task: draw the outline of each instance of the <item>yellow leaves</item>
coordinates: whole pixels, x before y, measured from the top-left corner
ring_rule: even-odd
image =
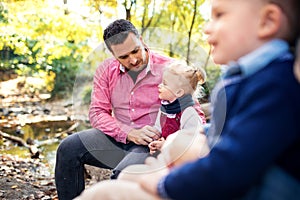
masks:
[[[54,72],[50,71],[49,72],[44,74],[43,73],[46,87],[46,89],[49,93],[50,92],[54,89],[55,84],[55,80],[56,74]]]
[[[93,27],[84,21],[81,16],[65,15],[62,8],[49,5],[44,1],[29,0],[25,2],[7,2],[6,6],[8,10],[10,23],[6,24],[0,23],[0,50],[5,47],[11,49],[15,55],[23,56],[28,64],[36,66],[35,69],[45,67],[45,65],[52,65],[54,59],[58,60],[65,57],[83,57],[91,50],[86,43],[87,39],[91,37]]]
[[[25,41],[19,40],[16,38],[15,37],[15,41],[11,41],[10,45],[7,45],[12,49],[14,49],[14,53],[20,55],[28,55],[26,54],[30,55],[31,53],[31,52],[28,48],[24,42]]]
[[[49,55],[46,60],[47,63],[51,65],[53,62],[52,62],[55,58],[55,56],[51,55]]]
[[[4,46],[4,43],[2,42],[0,42],[0,51],[3,50]]]
[[[33,52],[34,50],[34,52],[43,47],[42,43],[41,42],[37,42],[39,43],[36,43],[32,49]]]
[[[47,3],[43,1],[26,1],[26,4],[19,2],[15,2],[7,3],[8,11],[10,15],[10,21],[9,26],[13,28],[16,33],[20,35],[23,35],[33,40],[42,38],[49,39],[53,41],[53,39],[70,40],[74,40],[75,42],[79,42],[84,39],[85,39],[91,35],[91,33],[86,26],[87,23],[82,21],[84,20],[79,17],[81,16],[64,15],[63,9],[60,7],[55,7],[51,4],[47,5]]]
[[[61,57],[66,57],[71,55],[72,51],[73,50],[65,46],[56,46],[53,48],[48,49],[48,54],[50,54],[49,58],[50,57],[54,59],[59,59]]]
[[[33,64],[35,61],[35,59],[31,56],[26,57],[28,58],[28,62],[29,64]]]

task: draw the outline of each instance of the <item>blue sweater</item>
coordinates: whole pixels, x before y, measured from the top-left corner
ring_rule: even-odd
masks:
[[[185,165],[181,168],[175,169],[167,176],[163,179],[163,186],[168,195],[173,199],[230,199],[242,196],[254,186],[257,185],[265,173],[274,165],[278,166],[290,175],[300,181],[300,85],[296,80],[293,73],[293,68],[294,58],[286,51],[275,59],[272,60],[264,66],[247,76],[236,73],[225,79],[225,88],[217,93],[212,100],[214,109],[212,115],[212,134],[221,133],[221,135],[215,143],[210,153],[207,157]]]

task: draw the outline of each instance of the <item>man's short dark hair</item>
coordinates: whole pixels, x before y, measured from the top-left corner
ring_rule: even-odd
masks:
[[[133,24],[129,21],[124,19],[121,19],[117,20],[108,25],[108,26],[104,31],[103,38],[106,45],[108,49],[112,52],[111,45],[115,45],[120,44],[124,42],[128,36],[129,33],[132,33],[139,37],[139,34],[137,30]]]

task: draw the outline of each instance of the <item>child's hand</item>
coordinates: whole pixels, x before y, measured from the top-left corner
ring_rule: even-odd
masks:
[[[150,154],[152,155],[158,150],[160,150],[165,141],[166,140],[162,137],[157,140],[150,142],[148,146],[150,150]]]

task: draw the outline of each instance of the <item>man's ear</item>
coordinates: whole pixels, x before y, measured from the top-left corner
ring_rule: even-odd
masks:
[[[182,89],[177,90],[175,94],[176,94],[177,98],[180,97],[182,97],[185,93],[184,89],[180,88]]]
[[[280,7],[274,4],[268,4],[264,6],[262,10],[261,15],[259,27],[258,36],[262,39],[266,39],[274,36],[277,35],[282,23],[283,17],[284,16],[282,11]]]

